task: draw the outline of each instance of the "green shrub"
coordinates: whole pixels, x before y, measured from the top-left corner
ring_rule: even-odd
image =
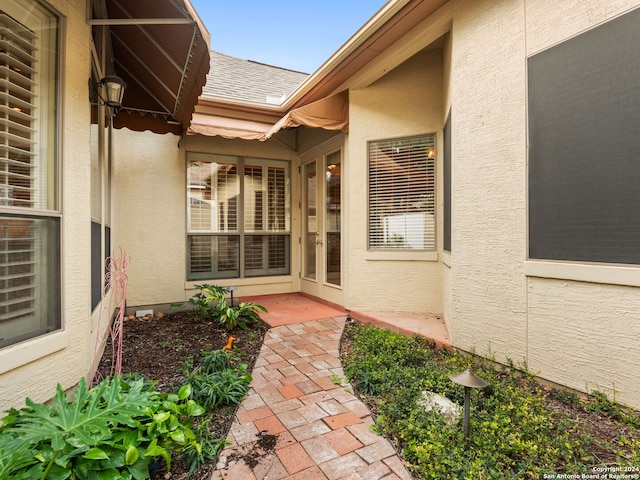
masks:
[[[224,295],[230,292],[221,286],[205,284],[200,285],[195,285],[196,293],[190,298],[188,303],[193,307],[196,318],[201,321],[207,320],[213,316],[216,304],[212,302],[224,297]]]
[[[497,371],[494,364],[480,358],[436,349],[432,343],[418,336],[406,336],[369,326],[356,326],[345,331],[345,343],[348,347],[343,364],[348,378],[377,413],[376,428],[394,441],[405,457],[412,472],[419,479],[537,479],[550,472],[578,474],[591,471],[590,467],[598,462],[595,456],[598,447],[588,435],[580,432],[575,420],[546,407],[542,389],[535,382],[531,373],[507,367]],[[460,422],[449,426],[438,413],[426,412],[415,404],[422,391],[431,391],[447,397],[462,406],[464,402],[464,389],[450,380],[450,376],[469,368],[489,382],[488,388],[471,391],[471,434],[465,441]],[[615,445],[619,465],[633,465],[640,456],[640,442],[621,433]],[[606,412],[610,417],[619,420],[623,418],[619,407],[601,396],[596,396],[590,409]],[[625,430],[633,428],[634,422],[626,419]]]
[[[234,353],[223,350],[215,350],[211,351],[205,350],[199,366],[194,369],[188,376],[188,380],[193,387],[192,398],[208,410],[212,410],[221,405],[240,404],[249,389],[249,385],[252,379],[247,370],[247,364],[234,365]]]
[[[201,320],[213,319],[230,330],[237,327],[245,329],[259,318],[259,312],[266,312],[266,307],[250,302],[242,302],[235,306],[233,305],[229,306],[225,296],[231,292],[222,286],[203,284],[205,285],[196,285],[197,292],[189,299],[189,304],[193,306],[196,317]]]
[[[188,398],[191,392],[190,386],[184,386],[175,394],[160,393],[154,390],[153,385],[140,378],[125,379],[117,377],[106,379],[91,389],[87,389],[86,381],[82,378],[70,402],[61,386],[57,388],[56,394],[49,406],[26,399],[27,406],[19,410],[13,409],[2,420],[0,431],[0,480],[11,479],[130,479],[141,480],[149,477],[148,465],[152,459],[163,457],[170,469],[171,451],[180,454],[188,449],[201,449],[191,428],[193,418],[204,413],[204,409]]]

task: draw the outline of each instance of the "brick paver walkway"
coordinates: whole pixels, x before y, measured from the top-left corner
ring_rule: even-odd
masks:
[[[411,479],[403,463],[387,440],[371,431],[372,419],[367,407],[353,394],[349,384],[337,385],[333,379],[340,378],[344,383],[344,376],[339,357],[339,343],[346,317],[332,318],[276,327],[269,330],[253,371],[252,388],[239,409],[229,435],[232,444],[222,451],[212,480],[275,480],[282,479],[319,480],[377,480]]]

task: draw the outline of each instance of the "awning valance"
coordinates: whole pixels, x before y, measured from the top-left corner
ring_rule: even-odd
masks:
[[[137,131],[150,130],[157,133],[171,132],[181,134],[187,129],[198,98],[206,81],[206,75],[209,69],[209,34],[188,0],[92,0],[93,16],[89,23],[97,28],[104,25],[108,30],[111,50],[113,55],[113,70],[104,73],[118,75],[127,83],[122,108],[114,118],[115,128],[126,127]]]
[[[272,123],[267,123],[199,113],[194,113],[192,119],[188,134],[199,134],[207,136],[219,136],[230,139],[235,138],[250,140],[258,140],[262,141],[266,140],[266,135],[272,126]]]
[[[279,131],[285,128],[304,126],[329,130],[339,130],[344,132],[348,132],[348,90],[338,94],[318,100],[307,105],[294,109],[289,112],[274,125],[266,134],[266,140]]]
[[[237,138],[251,140],[266,141],[282,129],[301,126],[348,132],[348,92],[346,91],[311,103],[302,107],[297,108],[290,111],[274,124],[201,113],[194,114],[187,134],[199,134],[207,136],[221,136],[225,138]]]

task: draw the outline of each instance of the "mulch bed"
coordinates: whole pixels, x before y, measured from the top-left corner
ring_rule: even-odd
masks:
[[[236,329],[229,331],[218,323],[198,321],[191,312],[183,311],[164,315],[160,313],[143,317],[127,317],[123,325],[123,340],[122,373],[138,373],[146,379],[155,381],[157,390],[167,392],[177,391],[185,382],[184,366],[190,357],[196,359],[201,351],[207,349],[211,350],[220,349],[226,345],[230,335],[236,339],[234,343],[235,350],[243,355],[242,360],[251,370],[259,353],[268,327],[262,322],[246,330]],[[216,438],[225,438],[232,424],[237,406],[228,406],[217,410],[208,427]],[[188,467],[185,461],[177,458],[172,460],[171,472],[167,472],[165,467],[161,466],[154,474],[153,479],[163,479],[180,480],[187,478]],[[111,370],[112,348],[109,340],[97,371],[103,376],[108,376]],[[197,480],[209,479],[215,465],[205,465],[189,478]]]

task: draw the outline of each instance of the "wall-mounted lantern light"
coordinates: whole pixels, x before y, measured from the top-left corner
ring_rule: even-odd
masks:
[[[452,375],[449,378],[455,383],[464,386],[465,392],[464,417],[464,422],[463,426],[465,438],[468,438],[470,429],[469,425],[470,407],[470,392],[471,388],[485,388],[488,384],[485,380],[477,376],[468,369],[461,373]]]
[[[105,105],[114,108],[121,108],[126,83],[122,79],[114,75],[105,77],[100,81],[105,88],[105,97],[103,100]]]

